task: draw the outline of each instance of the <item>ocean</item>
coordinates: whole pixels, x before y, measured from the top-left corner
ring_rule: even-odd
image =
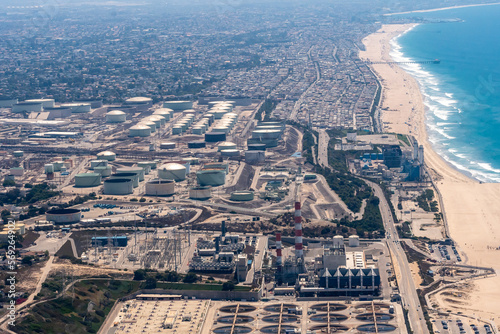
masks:
[[[406,64],[400,65],[418,81],[427,107],[426,116],[429,141],[437,153],[463,173],[483,182],[500,182],[500,19],[500,5],[493,5],[452,9],[434,12],[405,14],[405,16],[417,16],[436,20],[459,19],[453,22],[425,23],[417,26],[391,41],[392,47],[391,56],[396,61],[421,61],[439,59],[441,64]]]

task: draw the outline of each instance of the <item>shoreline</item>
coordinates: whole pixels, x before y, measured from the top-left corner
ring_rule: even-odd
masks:
[[[483,183],[471,178],[443,158],[435,151],[428,140],[426,128],[426,108],[419,83],[408,73],[396,64],[371,64],[370,68],[382,86],[381,100],[379,106],[382,131],[413,135],[424,148],[424,163],[436,189],[442,197],[441,210],[446,217],[449,236],[454,240],[458,251],[469,261],[465,264],[490,267],[500,273],[500,225],[497,220],[500,215],[500,183]],[[465,313],[499,321],[500,310],[500,275],[479,280],[471,281],[467,291],[463,292],[465,297],[458,303],[446,302],[447,298],[432,299],[433,304],[444,310],[449,309],[459,310]],[[393,61],[390,55],[391,47],[390,41],[414,27],[417,24],[385,24],[376,32],[363,39],[366,50],[359,53],[359,58],[372,62],[384,62]]]
[[[431,12],[455,9],[483,6],[500,5],[500,1],[495,3],[474,4],[466,5],[462,5],[446,7],[430,9],[422,10],[418,10],[402,12],[394,13],[389,13],[383,14],[383,16],[404,15],[402,14],[420,13]]]

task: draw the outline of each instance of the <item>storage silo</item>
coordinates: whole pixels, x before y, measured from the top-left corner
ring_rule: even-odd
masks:
[[[103,192],[103,194],[110,195],[125,195],[132,194],[133,192],[133,182],[131,179],[123,178],[117,178],[113,179],[109,179],[104,181]]]
[[[108,166],[108,160],[91,160],[90,163],[90,169],[95,169],[97,167],[103,167]]]
[[[122,123],[126,121],[126,113],[120,110],[112,110],[106,114],[106,123]]]
[[[209,132],[205,133],[205,140],[207,143],[210,142],[214,142],[225,141],[226,139],[226,134],[223,132]]]
[[[54,165],[52,164],[45,164],[44,167],[44,173],[46,174],[50,174],[55,172],[54,167]]]
[[[189,189],[189,198],[197,200],[205,200],[211,198],[211,187],[209,186],[200,186],[198,187],[194,187]]]
[[[276,139],[281,137],[282,133],[282,131],[280,130],[270,129],[272,130],[263,129],[265,130],[253,130],[252,133],[252,138],[259,139]]]
[[[240,155],[240,151],[236,149],[225,149],[220,151],[221,155],[221,156],[226,157],[235,157]]]
[[[162,142],[164,143],[160,143],[160,149],[175,149],[176,145],[176,143],[172,142]]]
[[[72,113],[87,113],[91,111],[91,104],[89,103],[69,103],[65,104],[62,104],[61,107],[68,108],[70,108]]]
[[[360,240],[358,235],[353,235],[349,236],[349,242],[348,240],[349,246],[350,247],[359,247],[360,243]]]
[[[163,165],[158,168],[158,177],[165,180],[168,179],[173,180],[177,182],[185,180],[186,176],[186,167],[178,163],[168,163],[164,165]]]
[[[149,120],[145,120],[141,121],[138,125],[144,125],[150,127],[151,131],[151,133],[154,133],[156,131],[156,127],[157,128],[155,123]]]
[[[146,184],[145,189],[145,195],[154,196],[171,196],[175,194],[175,181],[173,180],[169,180],[155,179],[150,181],[149,180]]]
[[[130,179],[132,182],[133,189],[139,186],[139,175],[135,173],[116,173],[112,175],[111,175],[110,179]]]
[[[75,187],[92,187],[99,186],[101,183],[101,175],[98,173],[80,173],[75,176]]]
[[[53,222],[57,225],[78,223],[81,219],[81,211],[77,209],[68,208],[66,209],[56,209],[50,210],[46,212],[46,220]]]
[[[244,191],[235,191],[230,194],[230,200],[235,201],[252,201],[254,198],[254,192],[252,191],[242,190]]]
[[[201,186],[220,186],[225,184],[226,173],[225,170],[221,169],[204,169],[202,170],[201,170],[196,173],[197,179],[198,184]]]
[[[336,248],[342,248],[340,247],[344,246],[344,240],[343,236],[339,235],[335,235],[333,238],[333,247]]]
[[[143,168],[141,167],[122,167],[116,169],[116,173],[133,173],[138,175],[139,179],[139,181],[143,181],[145,177],[145,172]]]
[[[150,136],[151,132],[151,127],[147,125],[143,124],[138,124],[129,128],[129,137],[146,137]]]
[[[41,103],[44,109],[45,108],[53,108],[55,105],[55,99],[31,99],[24,101],[26,102],[37,103]]]
[[[107,177],[111,176],[112,172],[112,170],[111,166],[97,166],[94,168],[94,172],[100,174],[102,178],[103,177]]]
[[[265,151],[245,151],[245,162],[249,164],[254,164],[263,163],[265,160]]]
[[[62,167],[64,166],[64,161],[55,161],[52,163],[54,167],[54,171],[56,172],[60,172]]]
[[[218,145],[218,151],[226,150],[231,149],[236,149],[237,147],[237,145],[235,143],[226,141],[228,142],[223,142]]]
[[[97,154],[97,159],[100,160],[104,160],[113,161],[116,159],[116,155],[114,152],[110,151],[104,151]]]
[[[194,104],[190,101],[166,101],[163,103],[163,107],[165,108],[169,108],[175,111],[180,111],[188,109],[192,109],[193,105]]]
[[[193,142],[188,142],[188,148],[197,149],[201,148],[205,148],[206,147],[206,143],[203,141],[191,141]]]

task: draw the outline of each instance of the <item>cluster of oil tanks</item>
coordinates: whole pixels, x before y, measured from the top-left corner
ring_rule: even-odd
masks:
[[[194,109],[183,110],[183,115],[172,127],[172,135],[179,135],[184,133],[190,128],[194,121],[196,113]]]
[[[172,116],[174,111],[170,109],[166,108],[162,108],[157,110],[151,115],[145,118],[137,124],[129,128],[129,137],[147,137],[154,133],[163,126],[170,120]]]
[[[2,103],[2,107],[8,107],[12,108],[12,112],[15,113],[29,112],[56,111],[54,112],[69,111],[64,113],[65,116],[68,116],[72,113],[86,113],[91,111],[91,103],[81,102],[70,103],[62,104],[56,107],[54,99],[32,99],[21,102],[18,102],[16,98],[11,100],[4,100],[4,103]]]
[[[252,132],[252,137],[248,140],[247,144],[258,144],[256,143],[264,144],[268,147],[277,147],[278,141],[282,136],[285,129],[284,123],[280,122],[260,122],[255,128]]]

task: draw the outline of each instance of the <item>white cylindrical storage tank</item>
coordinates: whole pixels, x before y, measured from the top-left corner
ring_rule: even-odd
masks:
[[[210,198],[211,196],[211,187],[209,186],[200,186],[198,187],[194,187],[189,189],[189,196],[191,199],[200,200],[205,200]]]
[[[182,134],[183,130],[183,127],[180,125],[174,125],[172,128],[172,135],[177,135]]]
[[[208,102],[208,106],[211,108],[212,108],[216,105],[225,103],[225,101],[219,100],[215,101],[212,101]]]
[[[169,108],[175,111],[180,111],[188,109],[192,109],[193,105],[194,104],[190,101],[166,101],[163,103],[163,107],[165,108]]]
[[[352,235],[350,236],[349,237],[349,247],[359,247],[360,243],[360,240],[358,235]]]
[[[75,187],[92,187],[99,186],[101,183],[101,175],[98,173],[80,173],[82,174],[77,174],[75,177]]]
[[[95,169],[95,167],[103,167],[108,166],[108,160],[94,160],[90,161],[90,169]]]
[[[151,127],[147,125],[143,124],[138,124],[129,128],[129,137],[146,137],[150,136],[151,132]]]
[[[270,130],[264,129],[266,130],[253,130],[252,133],[252,138],[265,139],[276,139],[280,137],[282,133],[282,131],[280,130]]]
[[[192,128],[192,134],[199,135],[203,135],[205,132],[204,128],[202,127],[200,127],[196,126]]]
[[[24,153],[24,151],[14,151],[13,154],[14,157],[23,157]]]
[[[226,150],[231,149],[236,149],[237,147],[237,145],[235,143],[226,141],[227,142],[223,142],[218,145],[218,151]]]
[[[50,210],[46,212],[46,220],[53,222],[57,225],[62,224],[71,224],[79,222],[81,218],[81,211],[77,209],[68,208],[66,209],[56,209]]]
[[[144,172],[147,176],[151,171],[151,165],[147,162],[138,162],[137,165],[137,167],[139,167],[145,170],[144,171]]]
[[[112,170],[111,166],[97,166],[94,168],[94,172],[100,174],[102,178],[103,177],[107,177],[111,176],[112,172]]]
[[[113,179],[109,179],[104,181],[103,192],[103,194],[110,195],[125,195],[132,194],[133,192],[133,182],[131,179],[121,178],[117,178]]]
[[[169,179],[177,182],[185,180],[186,176],[186,171],[187,171],[186,167],[180,164],[176,163],[168,163],[164,165],[163,165],[158,168],[158,177],[165,180]]]
[[[226,173],[225,170],[221,169],[203,169],[205,170],[201,170],[196,173],[197,179],[198,184],[201,186],[220,186],[225,184]]]
[[[226,157],[235,157],[240,155],[240,151],[236,149],[225,149],[220,151],[221,155],[221,156]]]
[[[219,132],[224,133],[226,134],[230,132],[230,128],[226,126],[216,126],[218,127],[214,127],[213,130],[215,132]]]
[[[54,167],[54,171],[57,172],[61,171],[61,169],[64,165],[64,161],[55,161],[52,163]]]
[[[145,120],[141,121],[138,125],[144,125],[150,127],[151,131],[151,133],[154,133],[156,131],[156,127],[157,128],[155,123],[151,121],[147,120]]]
[[[252,201],[254,198],[254,192],[252,191],[233,191],[230,196],[230,200],[235,201]]]
[[[196,113],[197,112],[193,109],[187,109],[183,111],[183,115],[192,115],[194,117]]]
[[[176,143],[172,142],[162,142],[164,143],[160,143],[160,149],[175,149],[176,145]]]
[[[339,235],[337,235],[333,237],[333,247],[336,248],[341,248],[344,244],[344,240],[343,236]]]
[[[121,172],[123,173],[118,173],[114,174],[109,178],[112,179],[130,179],[132,182],[133,189],[139,186],[139,175],[135,173],[127,173]]]
[[[54,165],[52,164],[45,164],[44,166],[44,170],[45,174],[55,173],[53,172],[55,172],[54,167]]]
[[[162,108],[155,110],[152,115],[156,115],[162,117],[167,121],[169,121],[171,118],[174,111],[172,109],[166,108]]]
[[[158,116],[153,115],[149,117],[148,116],[147,120],[150,121],[154,122],[156,124],[156,128],[161,128],[166,122],[165,118]]]
[[[55,104],[55,99],[29,99],[31,100],[27,100],[24,102],[37,103],[41,103],[44,109],[45,108],[54,108]]]
[[[143,168],[141,167],[122,167],[116,169],[116,173],[133,173],[138,175],[139,179],[139,181],[143,181],[145,177],[145,172]]]
[[[110,151],[104,151],[97,154],[97,159],[100,160],[104,160],[113,161],[116,159],[116,155],[114,152]]]
[[[209,111],[211,112],[210,113],[214,115],[214,119],[221,119],[223,116],[224,115],[229,112],[229,110],[223,109],[213,109]]]
[[[142,161],[137,163],[138,167],[142,167],[142,168],[146,167],[146,166],[150,168],[150,171],[156,169],[157,165],[157,162],[155,161]]]
[[[155,179],[150,181],[149,180],[146,184],[145,189],[145,195],[154,196],[171,196],[175,194],[175,181],[173,180],[169,180]]]
[[[126,121],[126,113],[120,110],[112,110],[106,114],[106,123],[121,123]]]
[[[62,104],[61,107],[70,108],[72,113],[87,113],[91,111],[91,104],[89,103],[69,103],[67,104]]]

